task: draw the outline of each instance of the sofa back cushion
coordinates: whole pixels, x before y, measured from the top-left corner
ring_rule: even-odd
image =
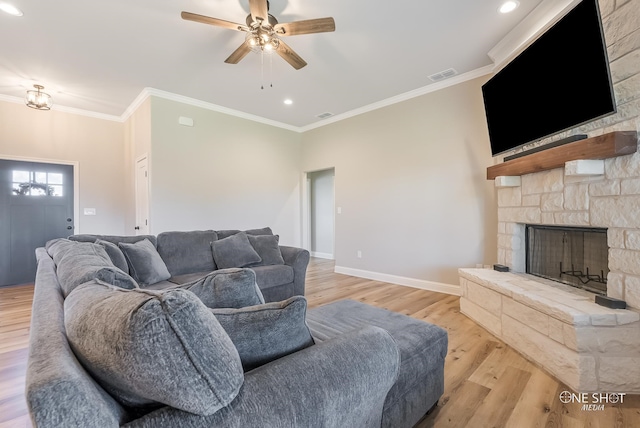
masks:
[[[155,235],[142,235],[132,236],[108,235],[86,234],[79,234],[75,235],[69,236],[69,240],[81,242],[94,242],[99,239],[106,241],[111,242],[117,245],[121,242],[128,243],[134,243],[142,240],[147,239],[155,246],[157,245],[157,240]]]
[[[168,270],[172,276],[176,276],[190,273],[205,272],[210,272],[216,270],[216,266],[213,257],[210,244],[218,239],[215,231],[211,230],[206,231],[194,231],[182,232],[176,231],[160,233],[157,237],[157,248],[158,252],[164,261]]]
[[[184,290],[155,291],[139,289],[133,290],[120,289],[98,281],[91,281],[76,288],[64,301],[64,317],[68,340],[81,363],[106,390],[123,405],[141,408],[157,407],[160,403],[195,414],[209,415],[228,405],[238,393],[244,381],[241,361],[232,342],[215,317],[194,294]]]
[[[47,242],[46,247],[47,251],[54,261],[58,278],[64,297],[68,296],[77,286],[93,279],[99,279],[114,286],[127,289],[134,289],[139,286],[134,279],[114,265],[103,247],[97,244],[86,242],[76,242],[65,239],[57,239]]]

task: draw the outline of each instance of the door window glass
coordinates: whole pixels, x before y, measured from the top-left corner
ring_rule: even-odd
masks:
[[[63,196],[63,175],[60,173],[51,173],[35,171],[28,171],[14,170],[12,173],[12,190],[14,195],[29,196],[54,196],[59,197]]]

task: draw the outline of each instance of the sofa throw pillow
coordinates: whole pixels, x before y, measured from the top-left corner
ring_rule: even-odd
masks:
[[[264,227],[257,229],[248,229],[244,231],[248,235],[273,235],[273,230],[269,227]],[[224,230],[220,230],[216,231],[218,239],[223,239],[241,232],[241,230],[233,229],[228,229]]]
[[[209,415],[228,405],[237,395],[244,381],[241,362],[235,347],[213,314],[191,293],[185,290],[152,291],[143,289],[122,290],[97,281],[93,281],[80,285],[64,302],[64,321],[69,342],[76,356],[101,386],[123,405],[144,410],[163,404],[198,415]]]
[[[234,268],[239,268],[244,267],[261,262],[261,258],[251,245],[245,232],[241,232],[223,239],[216,240],[211,243],[212,250],[214,259],[216,264],[219,269]]]
[[[279,235],[247,235],[250,243],[262,260],[257,265],[267,266],[268,265],[284,265],[284,260],[279,245]]]
[[[171,276],[164,262],[157,251],[155,247],[148,239],[144,239],[135,243],[126,243],[120,242],[118,245],[124,254],[128,264],[130,273],[140,286],[144,287],[162,281],[169,279]]]
[[[192,282],[180,285],[180,288],[188,290],[193,293],[209,308],[239,308],[262,304],[266,303],[262,293],[256,282],[256,274],[254,270],[233,268],[233,269],[218,270]]]
[[[106,251],[102,246],[92,243],[76,242],[65,239],[57,239],[47,243],[46,248],[56,265],[56,273],[65,299],[77,286],[93,279],[99,279],[117,287],[128,289],[138,288],[136,281],[126,273],[114,266]]]
[[[244,232],[248,235],[273,235],[273,230],[269,227],[262,227],[264,228],[254,229],[248,229]]]
[[[94,242],[103,247],[114,265],[125,273],[129,274],[129,268],[125,256],[117,245],[111,242],[98,239]]]
[[[277,359],[313,345],[314,342],[305,320],[306,314],[306,299],[302,296],[295,296],[283,301],[264,304],[237,309],[210,309],[216,317],[233,342],[240,356],[244,370],[248,371]]]

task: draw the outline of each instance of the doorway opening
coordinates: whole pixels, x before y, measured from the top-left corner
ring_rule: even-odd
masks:
[[[305,239],[304,247],[309,250],[311,256],[328,259],[334,259],[335,237],[335,168],[325,169],[306,173],[306,199],[304,203],[306,210],[303,235]]]

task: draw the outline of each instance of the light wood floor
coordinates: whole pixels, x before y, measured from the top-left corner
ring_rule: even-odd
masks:
[[[449,350],[445,366],[445,392],[436,411],[419,423],[416,428],[439,427],[471,427],[475,428],[496,427],[577,427],[640,427],[640,396],[625,396],[622,404],[606,404],[604,410],[596,411],[581,410],[581,404],[563,404],[559,398],[560,393],[568,388],[522,357],[518,353],[467,318],[459,312],[459,298],[453,296],[337,274],[333,272],[333,261],[312,258],[307,275],[307,299],[311,307],[342,299],[349,298],[398,312],[442,326],[449,332]],[[29,326],[33,286],[0,288],[0,428],[30,427],[24,396],[24,379],[26,368]]]

